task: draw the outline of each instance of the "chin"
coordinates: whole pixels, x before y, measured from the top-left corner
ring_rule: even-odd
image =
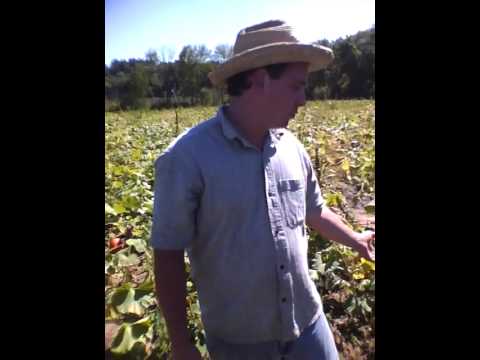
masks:
[[[277,124],[273,127],[278,128],[287,128],[287,127],[289,123],[292,118],[290,116],[289,118],[277,119],[279,120],[274,123]]]

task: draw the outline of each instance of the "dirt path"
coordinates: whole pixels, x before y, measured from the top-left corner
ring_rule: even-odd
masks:
[[[353,209],[354,216],[359,225],[365,228],[370,228],[375,229],[375,215],[369,214],[362,208],[355,208],[357,209]]]

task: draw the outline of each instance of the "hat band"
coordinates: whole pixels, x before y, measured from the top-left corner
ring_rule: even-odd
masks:
[[[262,46],[269,45],[273,43],[298,43],[298,41],[291,33],[284,30],[272,30],[263,30],[247,33],[243,33],[238,36],[237,41],[234,47],[234,55],[245,51],[254,48]]]

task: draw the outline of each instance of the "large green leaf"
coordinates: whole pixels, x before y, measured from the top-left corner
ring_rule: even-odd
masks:
[[[117,215],[117,212],[107,203],[105,203],[105,212],[106,214]]]
[[[132,155],[131,157],[133,161],[137,161],[141,159],[142,153],[143,152],[139,149],[136,149],[132,150]]]
[[[115,188],[119,188],[123,186],[123,182],[116,180],[117,181],[113,181],[112,184],[112,188],[117,189]]]
[[[322,260],[321,253],[319,252],[315,255],[314,264],[314,269],[320,273],[320,274],[324,274],[325,272],[326,265]]]
[[[128,239],[126,242],[128,245],[134,247],[136,252],[140,253],[144,253],[146,250],[145,244],[143,240],[141,239]]]
[[[134,211],[138,209],[141,205],[141,202],[137,196],[133,195],[126,195],[122,200],[123,205],[127,208]]]
[[[131,288],[118,288],[112,296],[112,301],[111,299],[112,304],[119,313],[126,314],[131,314],[139,316],[143,316],[145,312],[145,308],[141,304],[140,302],[135,299],[135,289]]]
[[[114,166],[112,169],[112,173],[117,176],[119,176],[123,174],[124,172],[124,167],[122,166]]]
[[[344,198],[342,194],[338,192],[332,192],[334,193],[330,193],[326,194],[325,199],[326,205],[329,206],[339,206],[343,204],[344,202]]]
[[[126,249],[119,252],[117,253],[118,259],[118,265],[122,267],[126,267],[136,265],[140,262],[140,260],[137,255],[133,253],[129,254],[127,249]]]
[[[113,306],[117,306],[122,304],[125,300],[130,290],[132,289],[130,285],[124,285],[120,287],[119,287],[112,293],[111,298],[111,303]]]
[[[126,208],[122,202],[116,202],[115,204],[114,202],[113,208],[116,213],[119,214],[126,212]]]
[[[346,158],[344,158],[341,164],[341,166],[342,170],[346,173],[349,173],[350,169],[350,163],[348,159]]]
[[[138,330],[135,332],[130,324],[123,324],[117,335],[112,343],[111,352],[115,354],[124,355],[130,352],[135,345],[139,343],[144,347],[145,343],[145,339],[141,339],[141,333],[138,337],[139,333]]]
[[[152,320],[150,317],[146,317],[137,321],[131,325],[132,329],[132,335],[136,338],[140,338],[140,337],[148,335],[148,333],[152,326]]]
[[[149,280],[146,281],[140,285],[135,289],[138,291],[144,291],[147,293],[153,292],[154,290],[154,286],[155,286],[153,281],[150,277]]]

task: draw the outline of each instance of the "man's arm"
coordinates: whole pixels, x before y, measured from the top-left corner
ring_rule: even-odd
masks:
[[[316,210],[307,216],[306,223],[327,239],[350,247],[359,253],[362,257],[375,262],[375,249],[372,243],[375,239],[375,233],[371,231],[367,231],[360,233],[355,232],[342,222],[341,217],[331,211],[327,206],[323,205],[321,210]]]
[[[183,250],[160,250],[154,249],[154,264],[156,291],[157,297],[165,319],[172,345],[173,354],[175,360],[185,359],[200,360],[200,354],[196,348],[191,342],[187,324],[187,319],[186,310],[187,306],[186,299],[186,275]]]

